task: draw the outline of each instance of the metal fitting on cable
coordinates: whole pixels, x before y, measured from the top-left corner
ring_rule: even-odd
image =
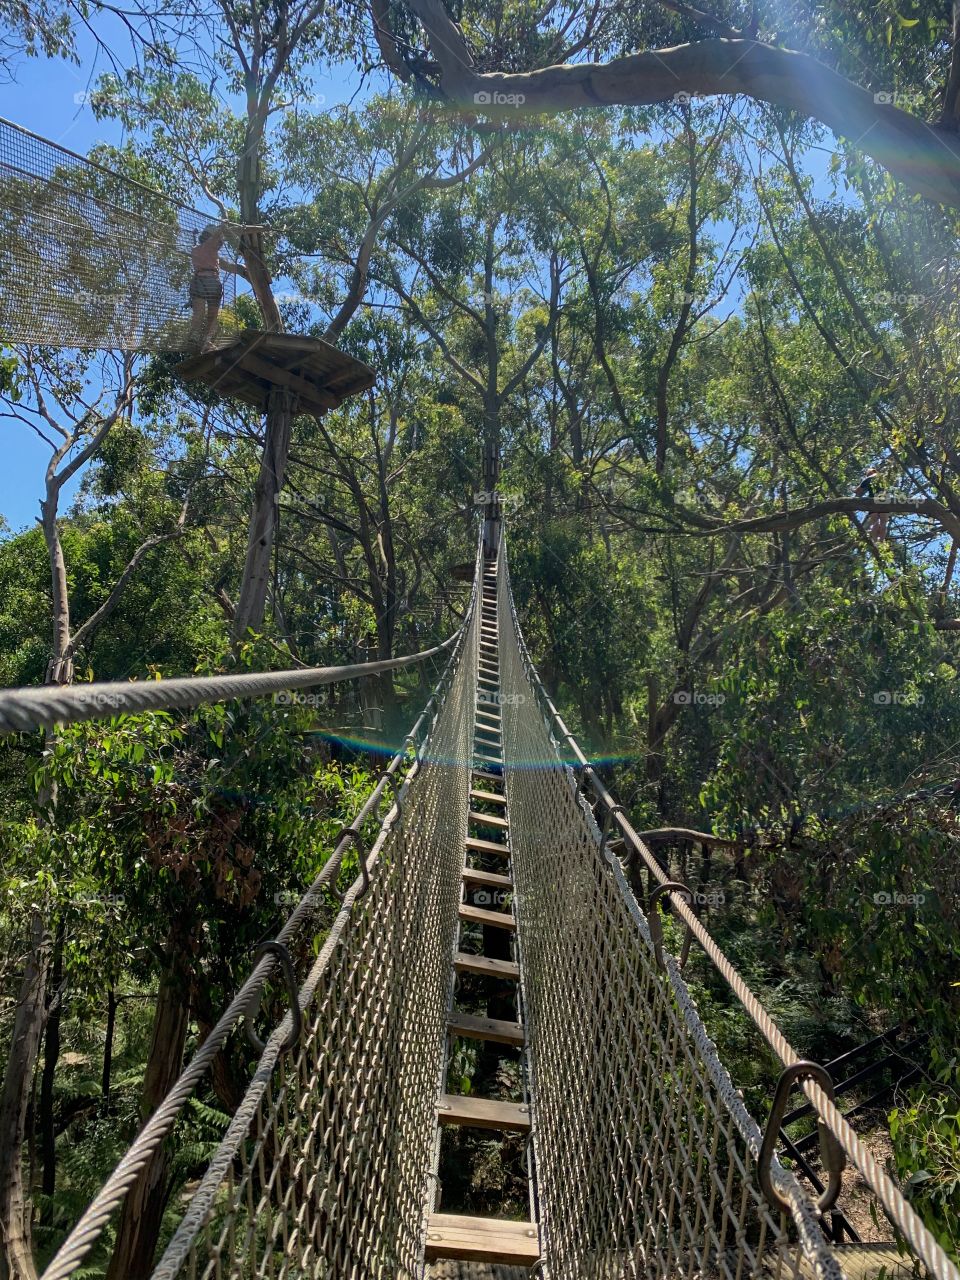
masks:
[[[595,769],[589,763],[577,761],[572,766],[576,774],[577,778],[575,793],[575,797],[579,798],[583,792],[584,785],[588,776],[595,777]]]
[[[381,772],[378,782],[385,782],[389,785],[392,792],[393,803],[397,810],[397,821],[401,823],[403,816],[403,808],[400,797],[400,788],[395,773],[388,767]]]
[[[790,1202],[780,1195],[773,1183],[772,1164],[789,1095],[794,1085],[806,1079],[813,1079],[833,1102],[834,1088],[832,1078],[823,1066],[811,1060],[800,1060],[786,1067],[778,1079],[773,1101],[757,1159],[758,1181],[763,1194],[773,1209],[778,1212],[790,1211]],[[818,1131],[822,1169],[828,1174],[827,1186],[815,1203],[821,1214],[834,1208],[842,1188],[842,1176],[846,1162],[846,1152],[822,1118],[818,1116]]]
[[[606,852],[606,848],[612,825],[614,816],[620,814],[626,816],[626,812],[623,806],[618,803],[608,807],[605,813],[603,822],[599,852],[602,857]]]
[[[361,832],[355,826],[347,826],[341,831],[337,840],[337,847],[344,841],[355,843],[357,847],[359,868],[363,879],[363,883],[355,901],[365,896],[370,886],[370,879],[365,850],[363,844]],[[337,867],[329,886],[334,895],[341,903],[345,902],[348,890],[341,893],[336,884],[336,877],[339,872],[346,850],[346,846],[337,857]]]
[[[666,967],[663,955],[663,940],[662,925],[659,909],[659,901],[666,893],[675,893],[684,897],[688,905],[693,904],[693,894],[687,885],[677,881],[668,881],[656,886],[649,895],[647,914],[647,921],[653,943],[656,965],[661,972],[666,972]],[[689,946],[691,931],[688,924],[680,960],[682,968],[689,953]]]
[[[292,1020],[291,1030],[281,1046],[281,1052],[287,1052],[297,1044],[302,1033],[303,1020],[299,1000],[299,991],[292,959],[286,946],[279,941],[271,940],[260,945],[254,955],[254,970],[262,957],[268,954],[277,956],[289,997]],[[248,1040],[257,1052],[262,1053],[266,1043],[260,1039],[254,1027],[254,1019],[262,1003],[263,987],[262,983],[252,996],[244,1012],[244,1025]]]

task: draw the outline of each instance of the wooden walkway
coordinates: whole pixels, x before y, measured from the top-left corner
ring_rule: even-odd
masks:
[[[503,749],[499,687],[496,565],[484,565],[481,606],[481,637],[472,768],[463,878],[464,900],[459,911],[461,936],[454,962],[456,974],[480,976],[515,994],[520,971],[508,944],[517,929],[510,902],[513,884],[510,868],[509,812],[503,777]],[[539,1231],[535,1222],[443,1213],[442,1190],[427,1224],[426,1254],[431,1280],[511,1280],[525,1275],[540,1258]],[[460,1127],[487,1129],[502,1134],[530,1132],[530,1107],[525,1104],[444,1093],[437,1102],[439,1128]],[[448,1038],[473,1038],[523,1049],[526,1037],[521,1022],[452,1009],[448,1025]]]

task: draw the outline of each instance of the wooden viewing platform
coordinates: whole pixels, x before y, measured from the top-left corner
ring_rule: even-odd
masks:
[[[369,366],[320,339],[298,335],[246,330],[233,342],[186,358],[177,368],[177,375],[186,382],[202,382],[225,398],[239,400],[264,411],[272,388],[284,387],[296,396],[296,412],[323,414],[374,385],[375,373]]]

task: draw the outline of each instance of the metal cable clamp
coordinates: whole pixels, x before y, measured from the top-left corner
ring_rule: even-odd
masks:
[[[626,817],[626,811],[622,805],[618,804],[614,804],[607,809],[604,816],[599,851],[602,857],[605,853],[607,844],[613,823],[613,819],[616,814],[620,814]]]
[[[341,831],[337,841],[337,845],[345,840],[354,842],[357,846],[359,866],[363,881],[362,887],[357,895],[357,900],[365,896],[370,886],[370,877],[366,861],[366,855],[361,833],[356,827],[348,826]],[[346,846],[338,856],[336,872],[332,878],[329,886],[331,891],[342,904],[349,889],[341,893],[336,884],[336,876],[340,870],[346,851]]]
[[[281,1047],[281,1052],[287,1052],[295,1046],[301,1037],[303,1022],[299,999],[299,991],[292,959],[286,946],[279,941],[271,940],[260,945],[254,955],[254,969],[263,956],[269,954],[277,956],[289,997],[292,1022],[291,1030]],[[262,1002],[263,984],[253,993],[244,1013],[244,1023],[247,1039],[258,1053],[263,1053],[266,1043],[260,1039],[254,1027],[254,1020]]]
[[[807,1079],[813,1079],[833,1101],[834,1085],[829,1073],[822,1065],[810,1060],[800,1060],[786,1067],[778,1079],[773,1101],[757,1159],[758,1181],[766,1200],[777,1212],[790,1210],[791,1204],[779,1194],[773,1183],[771,1165],[788,1099],[793,1085]],[[842,1188],[842,1174],[846,1164],[846,1155],[844,1149],[822,1119],[818,1116],[818,1130],[822,1168],[828,1175],[827,1186],[816,1202],[818,1211],[825,1213],[834,1207]]]
[[[400,796],[400,788],[395,773],[388,768],[382,771],[380,775],[379,781],[386,781],[389,785],[392,792],[393,803],[397,811],[397,816],[396,821],[398,825],[402,824],[403,816],[403,808]]]
[[[657,886],[649,893],[647,912],[647,921],[653,943],[656,965],[661,972],[665,972],[666,968],[663,956],[663,942],[662,923],[658,908],[661,897],[667,893],[676,893],[683,896],[690,907],[693,903],[693,892],[682,882],[668,881]],[[679,962],[682,968],[688,956],[692,932],[688,924]]]

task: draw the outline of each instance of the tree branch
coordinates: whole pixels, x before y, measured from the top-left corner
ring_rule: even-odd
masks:
[[[795,111],[819,121],[872,158],[911,189],[950,206],[960,207],[960,137],[952,129],[926,122],[894,106],[876,101],[873,94],[807,54],[754,41],[711,38],[681,46],[645,51],[603,63],[559,64],[523,73],[478,73],[464,39],[439,0],[409,0],[410,7],[425,29],[440,70],[440,88],[447,98],[467,110],[504,118],[609,105],[645,105],[672,100],[678,92],[708,96],[742,95]]]

